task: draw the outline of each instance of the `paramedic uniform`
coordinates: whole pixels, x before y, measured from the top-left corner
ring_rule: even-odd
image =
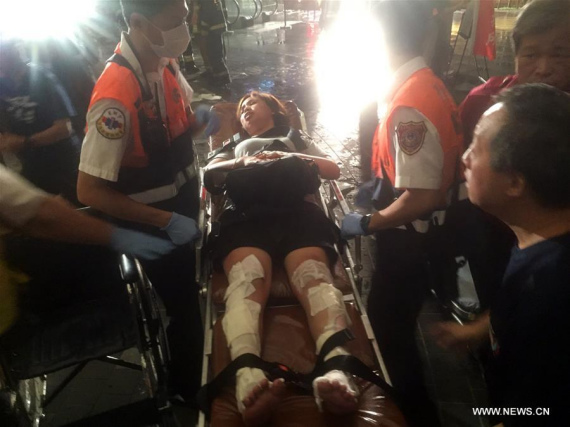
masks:
[[[376,178],[373,204],[377,210],[385,209],[407,189],[439,190],[441,194],[441,210],[397,228],[382,230],[375,233],[377,249],[376,266],[368,302],[368,314],[394,386],[403,393],[409,404],[418,408],[428,402],[427,393],[423,383],[421,361],[414,337],[417,317],[429,288],[428,260],[440,250],[429,242],[428,235],[433,233],[433,224],[442,222],[448,194],[454,182],[462,138],[456,106],[443,84],[434,74],[421,57],[415,57],[397,70],[385,117],[377,128],[373,143],[372,171]]]
[[[192,91],[173,60],[161,59],[158,71],[144,74],[127,36],[124,32],[121,41],[94,89],[87,117],[88,128],[83,145],[79,170],[85,173],[108,181],[110,187],[141,203],[196,219],[199,209],[198,186],[191,133],[191,123],[187,113],[192,97]],[[195,282],[195,256],[191,244],[186,244],[162,259],[144,263],[145,270],[161,297],[171,318],[167,331],[172,356],[171,377],[174,389],[184,396],[193,396],[199,387],[202,356],[202,327],[198,299],[198,288]],[[143,224],[116,221],[123,226],[158,235],[161,231]]]

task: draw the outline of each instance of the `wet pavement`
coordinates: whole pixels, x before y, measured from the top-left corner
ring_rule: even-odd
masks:
[[[339,164],[342,171],[341,184],[350,197],[360,181],[361,174],[358,143],[358,114],[347,114],[340,128],[322,114],[326,106],[321,105],[322,92],[315,69],[315,54],[319,39],[318,27],[312,14],[289,15],[290,28],[282,32],[282,21],[263,24],[226,34],[227,62],[233,82],[223,87],[217,87],[200,80],[191,81],[197,102],[212,104],[220,100],[235,101],[250,90],[267,91],[284,100],[293,100],[305,114],[308,131]],[[428,300],[419,319],[417,339],[424,360],[426,380],[432,397],[438,404],[444,427],[470,426],[488,426],[487,421],[472,415],[472,407],[485,406],[486,398],[485,384],[477,365],[470,359],[464,359],[436,348],[427,331],[430,324],[443,318],[442,312],[435,300]],[[124,404],[139,400],[145,397],[142,378],[121,368],[108,366],[95,362],[94,366],[80,376],[63,395],[57,398],[47,412],[46,426],[53,427]],[[508,35],[516,12],[498,12],[497,25],[498,60],[488,64],[491,75],[508,73],[513,69],[512,56]],[[331,87],[336,100],[334,107],[341,111],[346,110],[346,95],[356,86],[354,65],[349,52],[338,52],[338,58],[330,70],[337,72],[339,77],[336,87]],[[451,88],[456,99],[460,100],[478,81],[473,57],[466,57],[463,62],[460,76],[456,78]],[[373,265],[372,245],[366,244],[364,252],[364,296],[366,297]],[[459,39],[450,69],[456,69],[463,41]],[[190,425],[191,414],[181,411],[182,425]],[[202,154],[207,151],[207,140],[196,141]],[[461,14],[456,12],[454,29],[457,30]],[[62,376],[49,376],[53,386]],[[196,55],[198,67],[202,65],[201,59]]]

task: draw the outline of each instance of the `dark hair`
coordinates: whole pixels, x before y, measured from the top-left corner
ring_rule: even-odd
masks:
[[[427,31],[427,25],[431,17],[431,10],[428,6],[431,2],[426,1],[408,0],[374,0],[372,3],[372,10],[374,14],[378,19],[384,36],[384,42],[388,49],[398,53],[413,54],[421,54],[423,50],[423,46]]]
[[[522,41],[525,36],[541,34],[545,33],[555,28],[564,27],[570,25],[570,0],[534,0],[527,4],[521,11],[518,16],[512,32],[512,36],[513,46],[515,54],[519,51]]]
[[[491,143],[491,166],[495,171],[520,173],[524,178],[530,190],[541,205],[552,208],[570,208],[570,96],[564,92],[545,84],[528,84],[517,86],[503,92],[494,98],[494,101],[503,103],[507,114],[507,119]]]
[[[262,100],[270,108],[273,113],[273,118],[275,126],[289,126],[289,120],[286,109],[281,101],[272,94],[262,92],[252,91],[241,98],[238,104],[236,114],[238,121],[240,121],[241,109],[242,105],[248,98],[252,97],[256,97]]]
[[[160,13],[169,5],[178,1],[184,1],[182,0],[122,0],[120,1],[124,19],[128,26],[132,13],[138,13],[148,18],[150,18]]]

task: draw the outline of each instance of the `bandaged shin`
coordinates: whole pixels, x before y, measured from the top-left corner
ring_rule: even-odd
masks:
[[[342,293],[331,284],[323,283],[309,289],[308,296],[311,309],[311,317],[325,310],[328,312],[328,320],[321,333],[316,341],[316,349],[318,355],[321,351],[325,343],[332,335],[341,330],[346,328],[349,324],[349,320],[343,300]],[[349,354],[343,347],[336,347],[324,356],[325,361],[335,356]]]
[[[260,356],[261,348],[259,329],[259,319],[261,308],[260,304],[247,298],[255,292],[254,280],[264,278],[264,273],[262,265],[254,255],[250,255],[242,261],[235,264],[231,269],[228,275],[229,286],[226,291],[225,296],[226,312],[222,321],[224,331],[230,350],[232,360],[243,354],[250,353]],[[257,384],[266,378],[261,370],[253,368],[241,368],[236,375],[236,396],[240,412],[244,411],[243,400]]]
[[[300,293],[311,281],[317,281],[333,284],[333,279],[331,273],[327,265],[322,262],[314,260],[308,260],[300,264],[294,272],[292,278],[292,283]]]
[[[308,284],[312,282],[319,281],[319,285],[310,288],[306,291],[310,306],[310,315],[314,316],[326,309],[328,312],[328,317],[322,333],[318,338],[316,343],[317,353],[321,351],[323,345],[330,336],[348,326],[349,321],[343,301],[342,293],[333,286],[333,278],[329,268],[325,263],[314,260],[306,260],[294,272],[292,278],[292,284],[296,287],[299,292],[304,292]],[[333,351],[326,355],[325,360],[337,355],[348,354],[345,350],[340,347],[336,347]]]

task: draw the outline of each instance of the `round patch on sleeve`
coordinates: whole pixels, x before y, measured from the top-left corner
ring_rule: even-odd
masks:
[[[396,129],[398,140],[398,144],[403,152],[409,155],[413,155],[420,150],[424,142],[427,131],[427,127],[423,121],[421,122],[400,122]]]
[[[126,121],[125,116],[122,111],[116,108],[107,108],[96,122],[96,128],[101,135],[108,139],[119,139],[123,137],[125,133]]]

